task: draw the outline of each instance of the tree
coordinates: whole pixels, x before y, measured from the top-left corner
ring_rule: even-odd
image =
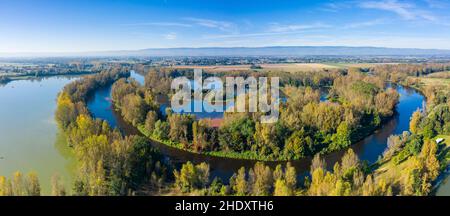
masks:
[[[315,169],[316,170],[320,168],[324,170],[326,170],[326,165],[327,167],[325,160],[321,158],[320,154],[316,154],[313,159],[311,165],[310,172],[313,173]]]
[[[209,182],[209,165],[205,163],[200,163],[202,164],[195,165],[190,162],[183,165],[180,171],[174,170],[175,182],[175,186],[183,192],[191,192],[197,189],[201,189],[205,187]]]
[[[158,116],[156,112],[154,111],[149,111],[147,114],[145,122],[145,127],[146,131],[150,134],[152,134],[154,129],[155,129],[155,124],[157,120],[158,122]]]
[[[277,165],[273,173],[273,178],[276,182],[276,180],[284,179],[284,175],[282,166],[281,165],[280,163],[279,165]]]
[[[238,170],[238,173],[233,175],[230,180],[230,185],[236,196],[243,196],[247,195],[249,187],[246,178],[246,172],[244,167],[243,167]]]
[[[424,163],[423,163],[427,173],[428,173],[429,180],[431,181],[435,180],[438,176],[439,174],[439,170],[440,166],[439,161],[436,155],[437,153],[437,143],[433,141],[429,140],[426,140],[422,148],[422,151],[420,156]]]
[[[394,112],[395,107],[398,103],[399,99],[399,95],[397,91],[391,88],[390,88],[384,92],[378,93],[375,98],[375,106],[378,112],[379,113],[384,117],[392,116]]]
[[[25,181],[23,177],[22,173],[19,172],[15,172],[13,175],[13,179],[12,184],[13,194],[16,196],[22,196],[26,195],[25,186]]]
[[[277,179],[279,180],[276,180],[274,188],[274,196],[290,196],[292,195],[291,192],[288,187],[285,181],[286,180],[281,179]]]
[[[286,166],[285,175],[286,186],[287,186],[289,193],[289,195],[294,195],[297,188],[297,177],[295,167],[292,166],[291,163],[288,162]]]
[[[153,136],[159,139],[166,140],[168,139],[168,132],[170,129],[169,123],[168,123],[164,121],[158,120],[155,124],[155,128],[153,132]]]
[[[120,167],[118,171],[123,173],[122,176],[124,176],[127,182],[127,188],[134,190],[138,190],[140,186],[144,183],[148,183],[150,179],[149,177],[154,173],[158,177],[163,178],[165,174],[163,168],[164,167],[158,167],[158,162],[163,160],[163,157],[158,150],[152,147],[146,138],[139,136],[126,137],[125,141],[130,143],[130,148],[125,157],[127,160],[126,168]]]
[[[251,120],[248,116],[242,115],[237,115],[230,117],[225,117],[223,125],[219,128],[219,138],[220,146],[225,150],[231,150],[237,152],[241,152],[246,150],[250,150],[252,143],[254,139],[255,129],[255,122]]]
[[[333,141],[329,148],[330,151],[335,151],[337,150],[346,148],[350,146],[351,144],[351,134],[352,134],[348,124],[345,122],[343,122],[338,126],[336,134],[333,135]]]
[[[273,178],[275,182],[274,189],[274,195],[277,196],[291,196],[295,195],[297,179],[295,168],[289,163],[287,163],[285,171],[283,172],[281,165],[278,165],[275,170],[273,174]]]
[[[74,122],[78,114],[75,105],[72,101],[69,95],[65,92],[61,92],[58,97],[57,102],[57,109],[55,113],[55,118],[61,128],[66,129],[72,121],[73,122]]]
[[[63,184],[60,179],[59,175],[56,174],[52,176],[51,181],[51,192],[52,196],[64,196],[66,195],[66,191]]]
[[[284,151],[285,156],[289,159],[297,159],[304,158],[312,147],[313,145],[313,141],[310,137],[305,134],[305,132],[304,128],[300,129],[302,130],[296,131],[287,139]]]
[[[40,185],[39,180],[36,173],[29,173],[26,180],[26,195],[29,196],[40,196],[41,192],[41,188]]]
[[[143,98],[138,95],[134,94],[128,94],[123,98],[122,103],[121,112],[122,110],[122,115],[125,119],[126,120],[136,126],[144,122],[147,114],[148,107]]]
[[[126,95],[137,93],[136,92],[138,88],[138,83],[134,82],[129,82],[125,79],[120,79],[114,83],[111,89],[111,95],[112,99],[117,106],[121,107],[123,104],[123,100]]]
[[[360,168],[360,161],[358,157],[353,150],[354,149],[349,149],[345,155],[343,156],[341,164],[341,168],[343,172],[344,173],[348,172],[352,172],[356,169]]]
[[[12,185],[11,180],[6,178],[7,177],[1,176],[0,177],[0,196],[13,196],[13,189]]]
[[[419,132],[420,122],[421,124],[422,118],[422,114],[420,110],[418,110],[414,112],[412,118],[411,116],[410,127],[410,131],[414,134],[418,134]]]
[[[174,114],[168,117],[168,118],[170,129],[169,133],[169,137],[171,141],[181,143],[183,144],[185,148],[189,148],[189,144],[192,139],[192,125],[194,121],[194,117],[190,115],[176,114]]]
[[[270,195],[270,191],[273,185],[273,179],[272,172],[269,167],[260,162],[257,162],[254,167],[254,168],[249,171],[251,189],[252,193],[252,195],[257,196],[266,196]]]

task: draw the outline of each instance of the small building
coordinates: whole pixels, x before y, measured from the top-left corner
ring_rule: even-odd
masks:
[[[436,143],[439,144],[443,142],[444,140],[444,138],[438,138],[437,140],[436,138]]]

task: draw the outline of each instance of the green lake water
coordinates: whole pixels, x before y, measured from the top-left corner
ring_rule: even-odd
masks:
[[[11,82],[5,85],[0,85],[0,175],[8,177],[12,177],[14,172],[19,171],[25,174],[32,172],[37,172],[41,184],[42,194],[47,195],[51,194],[51,177],[55,174],[60,176],[69,192],[72,179],[71,171],[74,164],[71,158],[71,153],[65,141],[64,135],[59,132],[57,125],[54,119],[54,112],[56,108],[56,98],[59,91],[67,84],[75,79],[67,77],[52,77],[40,80],[24,80]]]

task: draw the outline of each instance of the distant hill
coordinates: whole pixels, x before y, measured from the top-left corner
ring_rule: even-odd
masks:
[[[161,48],[137,50],[119,51],[88,52],[78,53],[18,53],[12,54],[4,53],[0,53],[0,57],[16,57],[23,56],[27,57],[34,56],[44,56],[48,57],[55,56],[59,57],[62,56],[145,56],[157,56],[161,57],[174,56],[433,56],[437,55],[442,56],[450,56],[450,50],[432,49],[400,48],[368,47],[327,46],[274,46],[272,47],[231,47],[227,48],[217,47],[195,48]]]
[[[139,55],[170,56],[375,56],[373,55],[382,56],[388,55],[391,56],[399,55],[403,56],[414,55],[450,55],[450,50],[424,49],[412,49],[392,48],[370,47],[355,47],[333,46],[285,46],[283,47],[259,47],[255,48],[243,47],[221,48],[212,47],[210,48],[184,48],[162,49],[148,49],[136,51],[131,53]]]

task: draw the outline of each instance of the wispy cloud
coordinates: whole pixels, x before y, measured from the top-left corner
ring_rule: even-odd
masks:
[[[330,2],[322,5],[319,9],[320,10],[328,12],[338,12],[342,9],[348,8],[353,4],[349,4],[349,2]]]
[[[386,23],[386,20],[384,19],[374,19],[376,20],[371,20],[363,22],[347,23],[349,24],[344,25],[343,29],[350,29],[357,28],[368,27],[382,24]]]
[[[237,31],[237,28],[235,24],[231,22],[225,21],[214,20],[208,19],[197,18],[189,17],[185,17],[184,20],[192,22],[193,25],[197,25],[205,27],[218,29],[222,31],[229,32],[233,32]]]
[[[232,34],[212,35],[205,35],[204,38],[207,39],[215,39],[234,38],[242,38],[261,37],[275,36],[286,35],[294,35],[306,33],[306,31],[292,31],[288,32],[260,32],[256,33],[238,34]]]
[[[164,36],[165,39],[168,40],[175,40],[177,38],[177,34],[172,32],[170,33],[169,33],[165,35]]]
[[[184,23],[172,22],[149,22],[147,23],[137,23],[127,24],[123,24],[123,26],[154,26],[171,27],[192,27],[192,25]]]
[[[437,8],[442,9],[450,7],[450,2],[448,2],[437,0],[425,0],[425,1],[431,9],[432,8]]]
[[[387,11],[392,12],[398,15],[404,19],[409,20],[422,19],[430,21],[435,21],[438,19],[427,11],[417,9],[416,5],[409,3],[400,2],[396,0],[384,0],[382,1],[366,1],[359,3],[359,7],[367,9],[375,9]]]
[[[289,32],[302,30],[317,29],[329,28],[331,26],[324,24],[320,23],[308,24],[298,24],[284,25],[277,23],[271,23],[269,27],[269,32],[275,32],[280,33],[285,32]]]

